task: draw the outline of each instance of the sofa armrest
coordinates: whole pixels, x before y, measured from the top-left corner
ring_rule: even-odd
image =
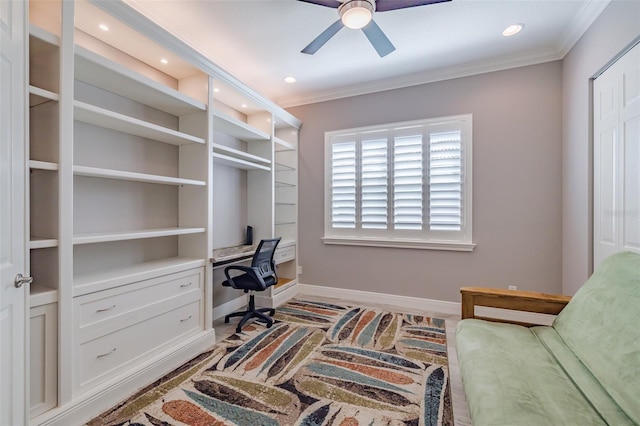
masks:
[[[556,315],[564,308],[571,298],[570,296],[548,294],[535,292],[477,287],[464,287],[460,289],[462,297],[462,319],[473,318],[502,322],[506,322],[519,323],[517,322],[494,318],[482,317],[475,315],[475,306],[481,306],[513,310]],[[518,323],[522,325],[532,325],[534,324]]]

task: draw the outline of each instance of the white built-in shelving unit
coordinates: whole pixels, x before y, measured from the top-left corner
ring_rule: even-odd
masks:
[[[289,289],[296,283],[296,236],[297,173],[281,175],[281,166],[297,170],[296,161],[282,150],[297,155],[299,121],[246,86],[120,0],[105,2],[89,0],[29,0],[29,81],[25,91],[29,99],[29,238],[31,287],[30,402],[32,425],[80,424],[209,347],[216,339],[212,326],[215,307],[225,303],[210,262],[213,249],[238,243],[246,225],[253,225],[256,238],[284,237],[278,260]],[[127,35],[113,38],[97,29],[104,22]],[[164,67],[149,58],[149,51],[169,58],[174,67]],[[267,295],[266,303],[278,303],[275,290]],[[287,225],[280,224],[280,208],[286,209]]]

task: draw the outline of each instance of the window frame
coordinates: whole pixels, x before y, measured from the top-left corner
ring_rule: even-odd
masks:
[[[472,114],[457,115],[331,131],[325,132],[324,163],[324,234],[321,240],[326,244],[365,246],[462,251],[473,251],[475,245],[472,238],[472,158]],[[417,133],[419,128],[422,136],[423,176],[422,175],[423,230],[417,231],[388,229],[393,226],[393,203],[392,196],[393,176],[392,169],[387,168],[387,230],[368,229],[362,229],[360,225],[361,213],[361,145],[364,136],[385,134],[387,139],[388,164],[394,163],[392,155],[395,137]],[[462,214],[460,231],[441,231],[429,229],[429,160],[430,134],[437,128],[452,128],[459,129],[461,133],[462,171]],[[332,228],[332,146],[336,143],[352,141],[356,144],[356,198],[355,206],[356,228]]]

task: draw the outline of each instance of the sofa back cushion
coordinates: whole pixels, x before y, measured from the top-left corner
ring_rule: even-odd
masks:
[[[554,321],[553,326],[568,346],[597,379],[631,420],[640,425],[640,255],[626,252],[616,254],[606,259],[598,269],[576,294]]]

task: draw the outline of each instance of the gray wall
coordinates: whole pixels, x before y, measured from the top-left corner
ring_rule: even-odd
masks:
[[[562,69],[560,61],[543,64],[290,108],[290,112],[302,120],[299,166],[299,231],[300,265],[304,268],[300,283],[450,301],[459,301],[459,287],[475,285],[503,287],[516,284],[520,289],[553,292],[561,291],[562,149]],[[323,233],[324,131],[459,114],[473,113],[473,220],[475,251],[470,253],[460,252],[323,245],[321,239]]]
[[[640,34],[640,0],[626,1],[613,0],[563,60],[563,227],[563,293],[573,295],[590,275],[592,268],[592,191],[591,84],[590,80],[597,72]]]

